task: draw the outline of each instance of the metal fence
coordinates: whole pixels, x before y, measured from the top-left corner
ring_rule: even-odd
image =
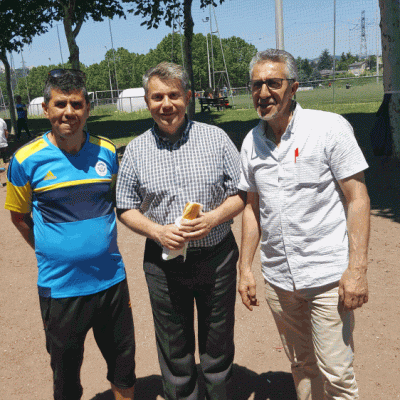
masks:
[[[326,79],[314,81],[300,82],[299,89],[296,94],[296,99],[302,106],[307,108],[312,107],[317,109],[319,105],[336,104],[373,103],[382,101],[384,92],[383,87],[382,76],[361,76],[357,77],[351,77],[331,79]],[[116,97],[108,98],[99,96],[91,99],[91,115],[107,115],[117,112],[133,112],[147,108],[142,97],[125,97],[122,99]],[[228,93],[230,105],[236,109],[249,109],[253,108],[252,96],[248,87],[240,87],[238,88],[232,88]],[[41,118],[41,104],[30,104],[29,117],[32,118],[37,117]],[[6,119],[10,118],[7,104],[0,107],[0,118]],[[200,112],[200,103],[196,100],[196,112]],[[202,92],[197,92],[200,97]]]

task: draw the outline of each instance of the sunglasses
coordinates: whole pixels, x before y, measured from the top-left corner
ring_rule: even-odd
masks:
[[[261,90],[263,85],[266,84],[269,89],[276,90],[281,88],[284,80],[291,81],[295,81],[295,79],[276,78],[272,78],[264,81],[260,80],[251,80],[249,83],[249,88],[254,91],[259,91]]]
[[[67,74],[79,77],[79,78],[86,79],[86,77],[85,73],[79,70],[73,69],[56,69],[52,70],[47,74],[53,78],[59,78]]]

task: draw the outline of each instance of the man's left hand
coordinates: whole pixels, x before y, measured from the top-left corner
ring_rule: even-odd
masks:
[[[360,307],[364,304],[368,302],[368,284],[367,280],[366,271],[359,269],[352,269],[348,268],[343,274],[341,279],[339,283],[339,297],[345,308],[352,310]]]
[[[214,226],[213,221],[212,215],[208,212],[209,213],[201,213],[196,219],[190,220],[182,219],[180,223],[181,226],[180,229],[183,233],[183,237],[187,240],[199,240],[207,236],[210,232]]]

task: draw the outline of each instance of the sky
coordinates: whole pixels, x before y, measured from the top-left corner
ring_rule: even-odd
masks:
[[[282,0],[283,6],[284,40],[284,48],[296,57],[315,59],[327,48],[332,55],[334,48],[334,6],[336,2],[336,25],[335,54],[348,53],[361,54],[361,14],[365,10],[366,38],[365,42],[368,54],[381,54],[380,30],[377,25],[378,11],[378,0]],[[276,47],[275,26],[275,0],[228,0],[211,11],[212,28],[206,18],[210,18],[210,9],[200,9],[200,0],[194,0],[192,8],[195,33],[207,33],[211,30],[222,38],[234,36],[240,37],[252,44],[259,50]],[[84,24],[77,38],[77,43],[80,49],[80,61],[87,66],[102,61],[107,51],[112,47],[110,31],[110,25],[114,49],[122,47],[133,53],[145,54],[156,46],[164,37],[173,31],[163,23],[158,29],[149,29],[140,25],[143,20],[138,16],[128,13],[126,19],[115,18],[110,21],[97,22],[89,21]],[[21,68],[24,60],[26,66],[34,66],[56,64],[67,61],[69,53],[62,24],[58,22],[58,31],[56,25],[45,34],[34,38],[31,45],[25,46],[22,53],[12,53],[11,61],[15,68]]]

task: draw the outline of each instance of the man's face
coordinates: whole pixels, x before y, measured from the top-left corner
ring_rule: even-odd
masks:
[[[49,119],[52,127],[52,133],[59,138],[68,139],[83,134],[83,129],[90,112],[90,103],[87,103],[82,91],[76,90],[66,93],[58,89],[51,89],[51,97],[48,104],[42,103],[45,116]]]
[[[283,80],[282,85],[279,89],[271,89],[265,84],[257,88],[257,85],[253,85],[252,89],[253,103],[256,110],[260,117],[266,121],[277,120],[285,114],[290,113],[291,100],[298,87],[298,83],[293,81]],[[269,79],[276,78],[287,79],[285,64],[281,62],[265,61],[261,61],[253,67],[252,82],[265,81]]]
[[[191,95],[191,91],[185,92],[182,87],[181,83],[178,79],[170,80],[160,80],[158,77],[154,76],[148,81],[148,90],[145,99],[146,103],[151,114],[161,131],[169,135],[175,134],[185,121],[186,108],[189,102]]]

